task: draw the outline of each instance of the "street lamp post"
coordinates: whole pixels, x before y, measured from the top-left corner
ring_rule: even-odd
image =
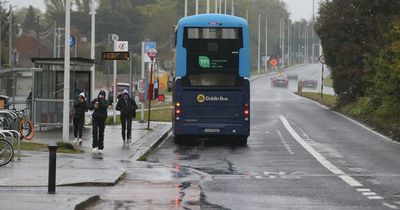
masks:
[[[64,89],[63,94],[64,92],[63,107],[63,141],[65,142],[69,141],[69,110],[70,88],[70,47],[69,43],[70,31],[70,0],[66,0],[65,3],[66,4],[65,9],[66,9],[65,14],[65,39],[64,43],[65,47],[64,54]]]
[[[152,48],[147,51],[147,53],[148,55],[151,60],[150,78],[150,79],[148,91],[148,99],[149,103],[148,112],[148,124],[147,129],[150,129],[150,125],[151,109],[151,102],[153,98],[153,90],[154,86],[153,81],[153,76],[154,62],[157,54],[157,50],[153,48]]]

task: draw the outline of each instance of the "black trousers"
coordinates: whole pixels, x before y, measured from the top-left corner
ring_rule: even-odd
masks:
[[[102,150],[104,147],[104,137],[105,123],[105,119],[93,119],[92,122],[92,131],[93,141],[92,146],[93,148],[97,147]]]
[[[122,137],[125,142],[125,133],[128,134],[126,135],[127,139],[131,139],[132,122],[133,117],[131,116],[124,115],[120,115],[120,117],[122,128]]]
[[[84,123],[84,117],[75,117],[73,118],[74,132],[74,138],[78,138],[78,134],[79,134],[79,138],[82,138],[82,135]]]

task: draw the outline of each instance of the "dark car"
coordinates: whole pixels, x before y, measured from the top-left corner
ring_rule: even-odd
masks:
[[[283,76],[277,76],[279,77],[275,77],[271,78],[271,86],[274,87],[283,87],[287,88],[289,84],[289,79],[288,81],[287,77]]]
[[[123,90],[128,90],[129,92],[129,83],[117,83],[117,98],[122,94]],[[113,103],[113,87],[112,87],[108,94],[108,101],[110,105]]]
[[[318,81],[312,78],[303,78],[301,81],[302,87],[305,88],[313,88],[313,89],[317,88],[318,82]]]

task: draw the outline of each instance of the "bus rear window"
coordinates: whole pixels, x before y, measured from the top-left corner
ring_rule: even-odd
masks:
[[[237,28],[188,28],[187,31],[187,39],[239,39],[239,29]]]

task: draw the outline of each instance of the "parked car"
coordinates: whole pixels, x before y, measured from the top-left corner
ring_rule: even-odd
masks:
[[[275,77],[271,78],[271,86],[274,87],[283,87],[287,88],[289,84],[289,81],[287,77],[283,76],[277,76],[279,77]]]
[[[312,78],[303,78],[300,82],[302,83],[302,87],[305,88],[313,88],[313,89],[317,88],[318,82],[318,81]]]
[[[287,78],[289,79],[293,79],[297,80],[298,78],[298,73],[294,72],[290,72],[288,73],[287,74]]]
[[[128,90],[129,92],[129,83],[117,83],[117,98],[122,94],[123,90]],[[114,94],[113,93],[113,88],[114,90],[113,85],[112,87],[108,94],[108,101],[110,105],[113,103],[113,98]]]

